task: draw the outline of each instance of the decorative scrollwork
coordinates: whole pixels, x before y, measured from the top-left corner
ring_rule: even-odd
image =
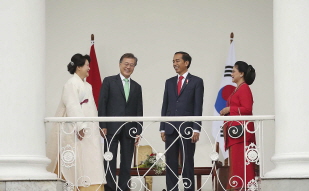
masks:
[[[80,177],[79,177],[77,181],[78,183],[78,185],[82,185],[84,187],[89,187],[91,184],[91,179],[87,176],[82,176]]]
[[[252,143],[248,146],[246,146],[246,150],[245,154],[246,160],[246,165],[250,165],[248,164],[255,162],[255,164],[259,165],[259,154],[257,146],[253,143]]]
[[[129,130],[129,134],[131,138],[135,138],[135,134],[137,133],[137,128],[135,127],[131,127]]]
[[[63,190],[66,191],[74,191],[74,184],[70,182],[66,181],[63,185]]]
[[[193,133],[191,132],[193,132],[193,128],[191,127],[186,127],[184,130],[184,134],[190,136],[189,139],[192,137]]]
[[[182,178],[183,182],[184,188],[186,188],[186,189],[191,187],[192,185],[192,181],[188,178]]]
[[[161,153],[157,152],[153,146],[152,148],[152,152],[157,153],[153,161],[155,164],[148,168],[146,173],[142,174],[139,171],[137,177],[132,177],[127,184],[130,189],[149,190],[144,180],[145,176],[157,166],[162,167],[165,171],[167,167],[171,174],[179,179],[178,180],[173,189],[183,184],[184,188],[186,189],[191,187],[193,183],[188,177],[184,178],[183,175],[184,167],[187,159],[183,156],[183,162],[181,172],[179,175],[171,170],[171,169],[166,163],[165,155],[171,147],[167,148]],[[215,147],[210,135],[208,133],[198,122],[190,121],[185,121],[180,124],[171,122],[162,122],[170,125],[169,128],[173,128],[177,132],[177,136],[171,145],[180,143],[180,149],[182,150],[182,154],[185,155],[188,151],[184,149],[183,144],[184,139],[191,139],[194,133],[191,123],[199,125],[201,128],[201,132],[204,132],[212,148],[208,150],[209,156],[213,164],[212,171],[217,171],[214,161],[219,161],[219,154],[215,151]],[[60,147],[61,167],[74,168],[78,155],[75,153],[80,149],[73,148],[74,144],[69,143],[64,139],[65,142],[60,142],[60,146],[67,145],[64,147]],[[228,135],[234,138],[238,138],[244,135],[244,133],[254,133],[257,131],[250,131],[247,129],[253,127],[246,121],[240,121],[238,125],[234,122],[232,126],[228,125],[230,121],[224,123],[224,134],[226,129]],[[260,182],[256,180],[252,180],[249,182],[244,180],[239,176],[235,175],[229,179],[229,183],[230,187],[235,189],[244,190],[253,191],[258,191],[260,186]],[[252,143],[245,146],[245,156],[247,165],[252,163],[259,164],[261,157],[256,143]],[[87,174],[89,177],[84,174],[80,174],[78,179],[74,182],[75,186],[70,182],[66,182],[63,186],[64,191],[74,191],[74,188],[78,190],[77,185],[87,187],[91,185],[90,178],[92,179],[91,175]],[[104,160],[108,162],[108,167],[104,169],[106,173],[111,172],[110,164],[109,161],[113,160],[113,155],[110,151],[110,144],[116,135],[113,135],[111,140],[105,145],[107,152],[104,153]],[[73,133],[75,136],[78,132],[76,127],[78,123],[67,124],[63,122],[61,136]],[[140,132],[139,126],[129,128],[129,136],[135,139],[135,134]],[[96,129],[92,128],[84,128],[84,138],[92,134],[97,133]],[[145,129],[158,122],[147,123],[146,127],[136,122],[142,127],[141,136],[146,132]],[[151,141],[148,141],[149,135],[144,135],[143,140],[143,144],[147,144],[151,146]],[[127,123],[133,123],[131,120],[121,125],[117,130],[117,132],[121,131]],[[226,188],[226,185],[220,182],[219,177],[217,177],[222,188]],[[209,178],[201,186],[201,188],[205,186]],[[114,182],[117,183],[116,177],[112,177]],[[239,136],[232,136],[236,134],[242,134]],[[235,126],[241,126],[241,130]],[[223,127],[221,127],[222,131],[222,137],[223,135]],[[177,128],[174,124],[180,125]],[[137,171],[142,170],[137,167]],[[262,124],[260,124],[260,129],[262,128]],[[219,131],[216,137],[220,135]],[[78,141],[76,138],[72,141]],[[78,144],[74,147],[78,147]],[[62,171],[64,168],[60,168]]]
[[[62,162],[61,165],[67,168],[69,168],[73,166],[75,166],[75,158],[76,160],[75,152],[75,148],[70,145],[66,145],[66,146],[61,148],[61,158]]]
[[[242,136],[244,132],[244,130],[243,125],[235,125],[237,126],[232,126],[228,128],[228,133],[231,138],[238,138]]]
[[[238,176],[235,175],[233,176],[229,179],[229,185],[234,188],[236,187],[240,187],[241,186],[241,189],[238,190],[242,190],[242,189],[244,186],[244,182],[242,178]],[[241,185],[238,185],[239,183],[239,181],[235,180],[232,179],[239,179],[241,181]]]
[[[111,161],[113,158],[113,153],[109,151],[108,151],[104,153],[104,156],[103,156],[106,161]]]
[[[75,130],[76,123],[68,124],[67,125],[64,121],[63,123],[61,123],[60,129],[61,127],[61,132],[67,135],[75,133],[74,132],[74,128]]]
[[[143,183],[141,179],[142,178],[135,177],[131,177],[127,183],[128,186],[130,190],[133,190],[137,188],[138,184],[137,185],[136,181],[132,181],[135,179],[139,181],[137,182],[140,182],[142,187],[146,188],[146,187]]]
[[[254,124],[254,121],[248,121],[244,122],[245,131],[248,133],[252,134],[257,132],[259,128],[259,123],[258,125],[254,125],[255,128],[250,130],[248,127],[250,127],[249,124],[252,123]]]
[[[247,185],[247,187],[248,191],[258,191],[259,187],[258,186],[258,182],[254,179],[253,179],[249,181]]]

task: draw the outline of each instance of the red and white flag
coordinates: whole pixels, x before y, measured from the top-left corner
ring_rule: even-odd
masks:
[[[94,46],[94,42],[92,39],[91,44],[90,53],[90,57],[91,61],[89,65],[90,67],[89,75],[86,80],[88,80],[86,81],[92,85],[92,89],[95,102],[97,107],[98,107],[98,103],[99,99],[100,90],[102,83],[100,73],[96,56],[96,54]]]
[[[232,82],[232,76],[231,78],[232,69],[236,61],[234,45],[233,41],[230,45],[228,56],[225,67],[225,70],[222,77],[223,77],[221,83],[220,87],[214,107],[214,115],[216,116],[220,115],[220,111],[224,108],[226,107],[227,100],[228,98],[234,90],[235,88],[235,83]],[[212,130],[212,134],[216,141],[217,142],[219,142],[219,146],[221,151],[224,158],[225,160],[229,156],[227,151],[225,151],[223,132],[222,125],[223,125],[223,121],[214,121],[213,123]]]

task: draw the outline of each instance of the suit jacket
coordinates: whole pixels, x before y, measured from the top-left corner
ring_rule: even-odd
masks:
[[[130,80],[130,91],[128,101],[126,101],[125,97],[123,84],[119,74],[117,75],[104,78],[100,92],[100,97],[99,101],[98,114],[100,116],[143,116],[143,112],[142,93],[141,87],[138,83],[131,79]],[[128,137],[135,137],[135,135],[139,135],[142,131],[142,127],[138,123],[134,122],[130,122],[123,126],[121,130],[117,131],[120,126],[124,124],[124,122],[100,122],[100,128],[107,128],[107,133],[112,134],[119,133],[124,130]],[[131,129],[135,127],[137,130]]]
[[[189,73],[188,74],[184,82],[179,96],[177,93],[177,83],[178,77],[176,76],[166,80],[162,108],[161,112],[161,116],[201,116],[202,114],[203,103],[204,87],[202,79]],[[187,122],[182,125],[180,130],[183,135],[186,127],[191,127],[195,130],[200,130],[200,126],[198,124],[191,122]],[[166,134],[172,134],[174,130],[174,127],[168,124],[163,122],[160,126],[160,130],[164,130]],[[181,122],[172,122],[172,123],[178,130]],[[198,123],[201,124],[201,122]]]

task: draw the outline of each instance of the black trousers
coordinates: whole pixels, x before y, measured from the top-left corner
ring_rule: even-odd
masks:
[[[187,139],[179,137],[178,131],[174,131],[171,135],[166,135],[165,149],[169,149],[166,153],[166,162],[168,166],[166,168],[166,185],[168,191],[178,191],[178,185],[179,181],[178,176],[179,178],[178,169],[179,165],[183,166],[183,173],[182,175],[185,191],[195,191],[194,168],[194,163],[195,143],[191,143],[192,139]],[[179,151],[183,160],[183,164],[178,164]]]
[[[108,147],[109,147],[109,151],[113,153],[113,159],[109,162],[104,160],[104,165],[106,173],[106,179],[107,183],[104,187],[105,191],[116,191],[120,190],[125,191],[129,190],[129,188],[128,183],[131,177],[130,174],[131,167],[134,148],[135,139],[127,137],[124,132],[123,129],[121,132],[113,137],[113,135],[108,134],[105,141],[104,152],[108,151]],[[120,171],[118,185],[118,189],[116,186],[116,180],[117,182],[116,176],[117,154],[118,146],[120,142]]]

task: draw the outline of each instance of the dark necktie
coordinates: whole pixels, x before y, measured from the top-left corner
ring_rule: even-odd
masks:
[[[179,76],[177,87],[177,91],[179,96],[181,90],[182,84],[182,80],[184,77],[183,76]]]

